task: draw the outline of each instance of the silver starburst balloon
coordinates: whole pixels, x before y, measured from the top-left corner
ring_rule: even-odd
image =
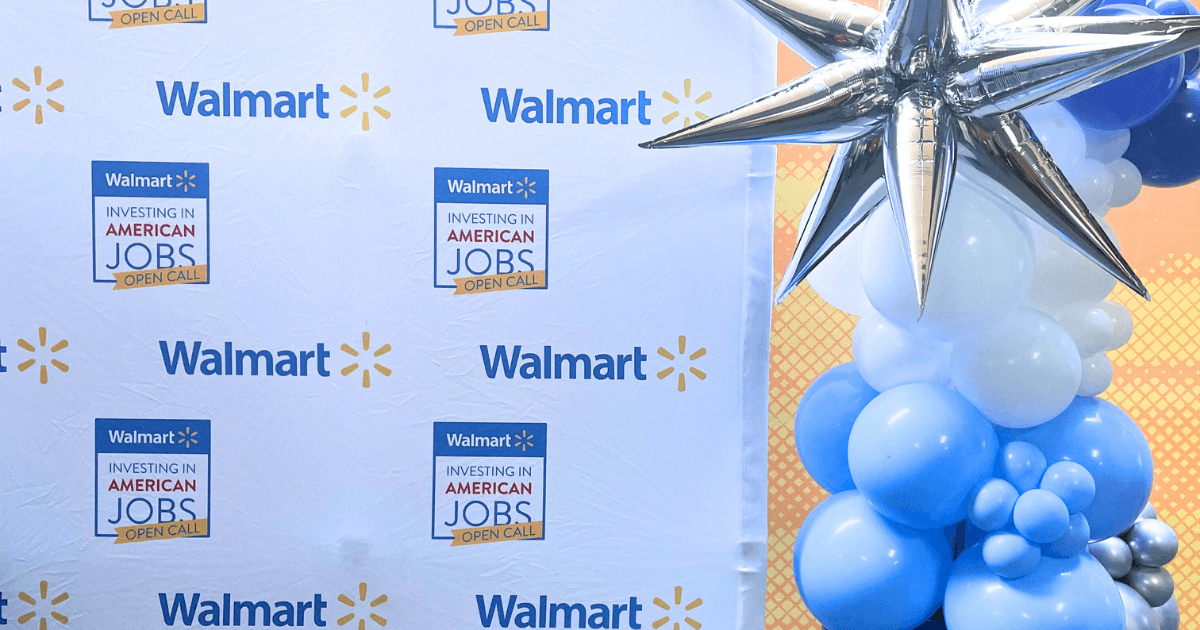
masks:
[[[739,0],[816,70],[748,104],[642,145],[646,148],[752,143],[839,143],[820,189],[810,202],[802,219],[798,245],[776,297],[781,300],[886,198],[890,197],[922,310],[928,293],[937,247],[958,162],[961,158],[1011,191],[1026,207],[1020,209],[1140,295],[1149,297],[1145,288],[1020,114],[1022,108],[1064,98],[1200,45],[1200,17],[1084,17],[1072,16],[1093,0],[1012,0],[978,17],[958,0],[888,0],[884,14],[846,0]]]

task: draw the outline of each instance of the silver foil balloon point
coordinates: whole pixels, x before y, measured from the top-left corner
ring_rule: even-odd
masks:
[[[1159,630],[1179,630],[1180,618],[1180,613],[1178,603],[1175,597],[1173,596],[1166,604],[1152,609],[1154,615],[1159,625]]]
[[[1123,581],[1136,591],[1153,607],[1161,606],[1167,603],[1173,595],[1174,589],[1174,582],[1168,571],[1162,568],[1141,567],[1135,565]]]
[[[1179,542],[1175,532],[1169,525],[1162,521],[1151,519],[1143,519],[1136,522],[1124,537],[1131,551],[1135,564],[1147,567],[1162,567],[1174,559],[1178,551]]]
[[[1124,630],[1161,630],[1152,608],[1135,590],[1124,584],[1117,582],[1116,586],[1120,594],[1125,612],[1125,621]]]
[[[1131,551],[1125,541],[1117,537],[1112,537],[1088,544],[1088,552],[1105,568],[1112,578],[1117,579],[1124,578],[1133,567],[1133,560]]]
[[[782,300],[819,262],[888,197],[899,226],[919,304],[923,308],[933,274],[941,230],[959,159],[1008,188],[1027,206],[1024,211],[1137,294],[1148,297],[1146,289],[1025,122],[1020,109],[1069,96],[1200,45],[1200,18],[1189,16],[1075,17],[1090,0],[1012,0],[978,16],[960,0],[888,0],[886,14],[843,0],[739,0],[749,10],[817,69],[748,104],[641,145],[649,149],[724,144],[804,142],[842,144],[819,190],[805,210],[796,249],[775,298]]]
[[[1138,518],[1141,519],[1157,519],[1157,514],[1156,510],[1152,504],[1148,503],[1143,509]]]

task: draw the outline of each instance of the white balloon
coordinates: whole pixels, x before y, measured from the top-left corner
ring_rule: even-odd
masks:
[[[1089,357],[1104,350],[1112,338],[1113,332],[1113,320],[1101,307],[1077,306],[1066,309],[1059,313],[1055,319],[1071,336],[1077,347],[1081,357]]]
[[[946,384],[949,379],[948,364],[952,347],[950,343],[936,340],[909,329],[900,328],[872,310],[860,319],[853,334],[852,348],[855,364],[863,378],[871,387],[880,392],[900,385],[919,382]]]
[[[859,266],[865,291],[874,309],[900,327],[916,327],[926,334],[942,339],[968,335],[993,325],[1012,312],[1028,289],[1033,274],[1031,238],[1023,225],[1019,225],[999,199],[971,179],[960,177],[955,182],[932,273],[932,280],[923,316],[918,308],[910,262],[904,254],[898,229],[891,209],[885,205],[877,209],[867,221],[860,250]]]
[[[1073,116],[1060,103],[1054,102],[1025,109],[1021,112],[1028,122],[1037,138],[1050,153],[1058,167],[1065,172],[1072,172],[1085,157],[1087,144],[1083,128]]]
[[[1080,162],[1070,171],[1065,172],[1070,182],[1090,210],[1094,213],[1102,216],[1108,211],[1114,188],[1113,178],[1105,164],[1093,159],[1085,159]]]
[[[807,280],[817,294],[831,305],[840,310],[855,315],[862,315],[872,310],[863,288],[858,265],[858,251],[864,230],[862,225],[855,229],[808,274]]]
[[[1098,353],[1084,359],[1082,363],[1081,382],[1077,394],[1084,397],[1096,396],[1104,392],[1110,385],[1113,379],[1113,366],[1111,360],[1103,353]]]
[[[1117,302],[1105,301],[1097,307],[1103,309],[1113,322],[1113,331],[1109,341],[1104,350],[1109,351],[1119,349],[1131,340],[1134,330],[1134,323],[1131,312]]]
[[[1120,158],[1129,147],[1131,139],[1131,134],[1129,129],[1113,130],[1097,130],[1083,125],[1086,142],[1086,157],[1105,163],[1108,163]]]
[[[959,341],[953,349],[950,364],[952,381],[959,392],[995,424],[1012,428],[1025,428],[1039,425],[1050,420],[1065,410],[1075,397],[1081,382],[1081,360],[1077,349],[1067,332],[1052,319],[1032,309],[1021,309],[995,327],[978,337]]]
[[[1113,182],[1113,192],[1109,204],[1113,207],[1120,207],[1131,203],[1140,193],[1143,183],[1143,179],[1139,169],[1131,161],[1124,159],[1117,159],[1108,163],[1106,167]]]
[[[1029,293],[1029,302],[1037,309],[1053,315],[1073,306],[1082,305],[1093,305],[1101,301],[1111,293],[1116,283],[1115,279],[1056,235],[1034,224],[1033,235],[1035,257],[1034,274]]]

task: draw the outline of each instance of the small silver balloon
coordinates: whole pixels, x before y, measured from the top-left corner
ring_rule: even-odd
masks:
[[[1125,582],[1136,591],[1153,607],[1161,606],[1167,603],[1173,595],[1174,585],[1173,580],[1168,571],[1162,568],[1155,568],[1135,566],[1125,578]]]
[[[1173,596],[1168,602],[1160,607],[1152,608],[1153,613],[1159,624],[1159,630],[1179,630],[1180,614],[1178,603],[1175,597]]]
[[[1125,541],[1117,537],[1112,537],[1100,541],[1089,543],[1088,548],[1091,555],[1100,562],[1113,579],[1119,579],[1125,577],[1133,567],[1133,557],[1130,549]]]
[[[1147,503],[1138,518],[1141,519],[1157,519],[1157,514],[1153,504]]]
[[[1125,612],[1125,619],[1124,630],[1161,630],[1152,608],[1139,594],[1127,585],[1117,582],[1116,586],[1120,593]]]
[[[1150,519],[1145,519],[1136,522],[1125,537],[1133,556],[1134,562],[1138,565],[1148,567],[1161,567],[1170,562],[1176,555],[1178,551],[1178,539],[1173,529],[1166,522]]]

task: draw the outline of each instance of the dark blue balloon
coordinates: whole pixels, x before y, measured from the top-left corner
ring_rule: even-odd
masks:
[[[795,417],[795,437],[798,453],[807,471],[820,486],[832,494],[855,488],[848,465],[848,441],[855,421],[862,409],[879,394],[862,379],[854,363],[850,362],[831,369],[814,380],[799,403]]]
[[[1184,70],[1184,55],[1178,55],[1112,80],[1060,101],[1083,125],[1097,129],[1108,130],[1125,129],[1149,120],[1166,106],[1179,90],[1183,82]],[[1109,4],[1092,10],[1090,14],[1100,16],[1143,15],[1154,16],[1158,14],[1144,6],[1129,4]]]
[[[1136,165],[1142,173],[1144,184],[1159,187],[1181,186],[1200,179],[1200,86],[1190,81],[1159,114],[1144,124],[1131,128],[1131,141],[1124,157]]]
[[[1151,0],[1147,5],[1150,9],[1163,16],[1190,16],[1200,15],[1200,9],[1187,0]],[[1185,60],[1185,77],[1195,77],[1200,69],[1200,50],[1193,49],[1184,54]]]

